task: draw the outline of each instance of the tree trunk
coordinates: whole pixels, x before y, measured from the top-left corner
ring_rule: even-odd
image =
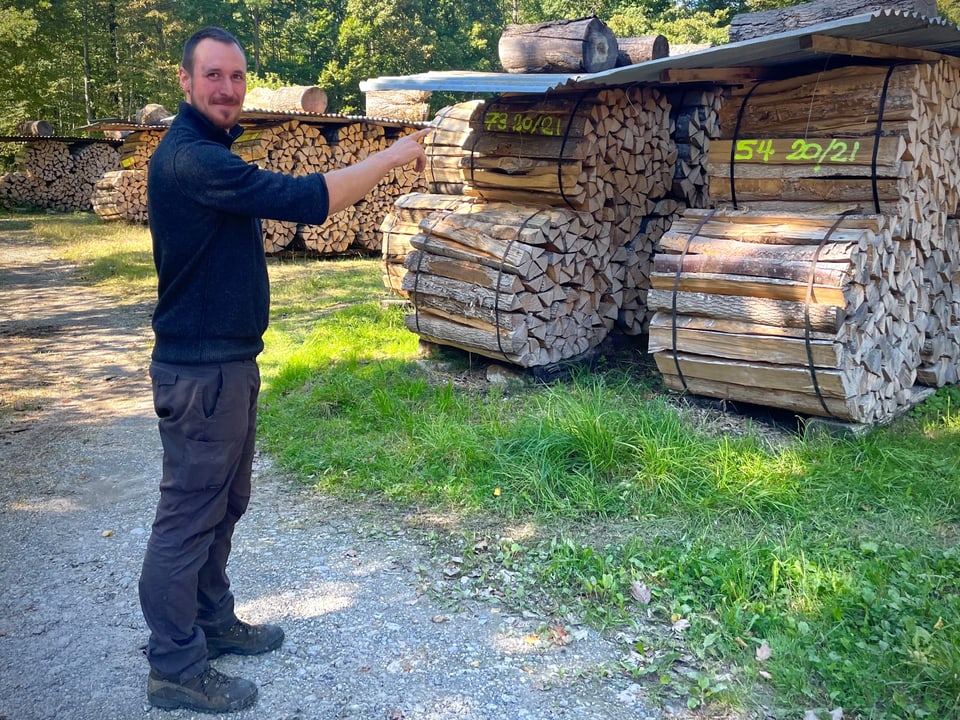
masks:
[[[595,16],[573,20],[562,20],[530,25],[508,25],[501,36],[498,47],[500,62],[508,73],[556,73],[597,72],[614,68],[619,53],[616,36],[605,23]]]
[[[729,38],[730,42],[735,42],[796,29],[829,21],[882,10],[899,10],[905,12],[914,12],[924,16],[934,18],[939,17],[935,0],[886,0],[882,2],[871,2],[867,0],[818,0],[791,7],[735,15],[730,23]]]

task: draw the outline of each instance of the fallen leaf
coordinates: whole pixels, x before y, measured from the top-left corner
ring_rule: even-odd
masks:
[[[673,622],[673,630],[676,632],[682,632],[690,627],[690,621],[684,618],[679,618]]]
[[[756,658],[759,662],[763,662],[767,660],[771,657],[772,652],[770,647],[765,639],[756,649]]]
[[[767,680],[772,680],[772,676],[769,672],[762,670],[761,670],[757,672],[760,676]]]
[[[539,635],[531,633],[526,635],[524,639],[527,644],[535,644],[540,641]]]
[[[573,640],[570,634],[563,626],[552,626],[549,628],[550,634],[550,639],[555,645],[562,646],[568,645]]]
[[[432,622],[439,624],[449,621],[449,617],[442,614],[437,614],[432,617]]]
[[[747,643],[741,638],[738,635],[734,640],[736,644],[738,644],[740,647],[745,648],[749,647]]]
[[[501,494],[501,489],[500,487],[496,487],[493,492],[493,493],[495,497],[499,497]]]
[[[115,534],[113,530],[104,530],[101,534],[103,538],[111,537]]]
[[[934,627],[935,630],[939,630],[943,628],[944,626],[944,622],[942,617],[938,617],[938,620],[933,627]]]
[[[649,587],[644,583],[635,580],[631,582],[631,594],[634,599],[644,605],[650,604],[651,599],[651,592]]]

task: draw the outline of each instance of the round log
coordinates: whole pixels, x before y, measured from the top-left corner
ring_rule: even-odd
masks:
[[[47,121],[41,120],[25,121],[18,126],[18,131],[20,135],[35,137],[49,137],[55,134],[53,128]]]
[[[621,67],[666,57],[670,55],[670,47],[668,39],[662,35],[654,35],[626,38],[621,38],[617,40],[619,50],[616,66]]]
[[[508,73],[540,73],[597,72],[614,68],[619,50],[615,33],[595,15],[573,20],[561,20],[529,25],[507,25],[499,41],[498,47],[500,62]]]

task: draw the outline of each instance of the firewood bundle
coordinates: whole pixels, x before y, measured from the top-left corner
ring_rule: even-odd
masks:
[[[488,102],[474,109],[469,119],[473,138],[460,165],[465,194],[482,198],[532,204],[563,205],[593,214],[617,204],[663,197],[672,183],[675,149],[669,136],[669,107],[663,94],[652,88],[642,87],[604,89],[586,94],[551,98],[510,97]]]
[[[147,208],[147,171],[139,169],[113,171],[105,173],[95,185],[92,198],[92,205],[95,212],[101,219],[109,221],[120,220],[133,223],[146,224],[148,219]]]
[[[598,223],[587,214],[564,208],[478,202],[465,197],[457,207],[433,212],[419,223],[420,232],[409,239],[414,249],[406,255],[403,287],[415,309],[404,318],[408,328],[428,341],[456,347],[525,367],[544,366],[580,355],[604,340],[618,310],[608,299],[611,285],[609,223]]]
[[[17,172],[0,177],[0,201],[5,205],[27,205],[61,211],[79,211],[90,210],[95,183],[104,173],[117,167],[118,158],[116,150],[107,143],[67,142],[52,140],[37,140],[29,143],[19,155]]]
[[[902,236],[899,218],[882,215],[794,215],[725,210],[688,210],[661,239],[648,304],[657,311],[651,323],[649,347],[669,388],[695,394],[784,408],[797,412],[867,423],[888,419],[910,402],[926,321],[920,306],[923,283],[915,244]]]
[[[864,212],[901,216],[912,236],[925,246],[942,236],[945,214],[957,210],[960,175],[955,138],[960,132],[960,68],[953,62],[884,66],[850,66],[815,74],[759,83],[736,90],[721,108],[722,139],[711,143],[709,152],[710,188],[713,200],[745,206],[754,210],[837,213],[854,206]]]

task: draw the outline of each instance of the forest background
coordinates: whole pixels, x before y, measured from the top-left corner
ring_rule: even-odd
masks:
[[[364,102],[358,83],[372,77],[447,70],[501,71],[497,43],[505,26],[595,15],[605,21],[619,38],[661,33],[672,43],[726,43],[730,19],[736,14],[798,4],[789,0],[503,0],[492,2],[453,0],[62,0],[0,0],[0,129],[0,134],[11,134],[23,120],[47,120],[60,135],[102,118],[134,119],[137,109],[154,102],[174,110],[180,95],[176,74],[185,38],[201,27],[218,24],[234,33],[246,49],[250,74],[249,86],[318,85],[327,90],[330,113],[363,114]],[[941,16],[960,23],[960,0],[939,0]],[[437,96],[432,99],[437,108],[465,98]]]

